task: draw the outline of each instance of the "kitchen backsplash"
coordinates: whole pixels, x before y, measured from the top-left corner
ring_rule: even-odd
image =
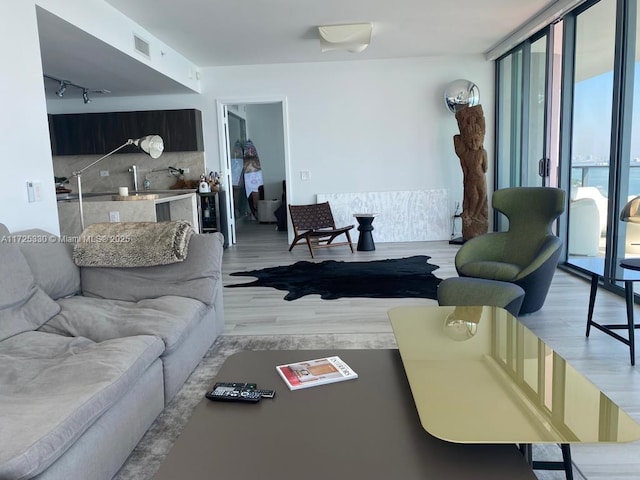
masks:
[[[138,189],[143,191],[143,181],[148,178],[151,190],[166,190],[171,188],[179,178],[169,173],[169,166],[179,169],[189,169],[183,176],[184,180],[199,179],[201,174],[205,172],[204,152],[167,152],[155,160],[143,153],[135,154],[115,154],[93,166],[82,173],[82,186],[83,192],[117,192],[119,187],[127,187],[132,191],[134,187],[133,174],[128,171],[132,166],[136,164],[138,175]],[[53,162],[54,176],[59,177],[67,177],[69,182],[65,187],[77,192],[77,183],[71,172],[84,168],[101,157],[97,155],[75,155],[73,156],[53,156]],[[108,175],[103,174],[108,171]]]

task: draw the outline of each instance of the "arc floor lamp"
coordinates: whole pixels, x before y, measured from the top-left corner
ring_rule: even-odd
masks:
[[[163,139],[158,135],[148,135],[137,139],[128,139],[125,143],[83,168],[75,171],[71,174],[77,179],[77,185],[81,225],[81,229],[84,231],[85,227],[83,205],[82,187],[81,178],[83,172],[125,147],[129,145],[134,145],[154,159],[158,158],[162,153],[164,149]]]

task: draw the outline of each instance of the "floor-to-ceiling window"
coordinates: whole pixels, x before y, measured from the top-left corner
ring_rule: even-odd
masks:
[[[543,162],[546,156],[546,135],[548,72],[548,50],[549,36],[546,32],[532,40],[523,43],[496,61],[497,91],[497,163],[495,184],[497,189],[516,186],[537,186],[545,183],[545,166]]]
[[[529,54],[528,83],[528,102],[526,114],[527,118],[526,151],[523,160],[521,185],[536,186],[547,183],[549,165],[546,147],[547,140],[546,133],[547,110],[548,104],[547,98],[548,78],[548,48],[549,36],[545,34],[531,43]]]
[[[497,97],[497,138],[496,151],[497,155],[495,184],[497,189],[509,187],[518,182],[520,176],[521,166],[520,162],[522,147],[522,106],[523,76],[522,72],[523,48],[519,47],[502,58],[497,63],[497,86],[499,93]],[[509,222],[502,216],[494,216],[495,225],[497,230],[504,230]]]
[[[640,125],[639,108],[640,88],[638,76],[637,0],[602,0],[575,14],[574,61],[571,143],[571,192],[568,259],[570,264],[578,264],[580,256],[603,256],[610,268],[616,265],[619,258],[640,256],[640,229],[638,225],[619,221],[620,213],[627,201],[640,194],[640,149],[640,136],[636,131]],[[593,246],[584,251],[570,247],[577,244],[594,243],[593,225],[595,216],[599,225],[597,253],[593,253]],[[591,209],[592,213],[570,216],[579,205],[582,210]]]
[[[516,183],[520,175],[520,157],[522,137],[522,101],[523,79],[522,70],[523,48],[519,47],[502,58],[497,62],[497,86],[498,90],[497,101],[497,127],[498,135],[497,150],[496,189],[508,187]]]
[[[562,49],[558,48],[558,38],[554,39],[555,25],[551,25],[496,60],[497,85],[496,188],[534,184],[535,170],[533,166],[544,150],[558,146],[558,178],[542,184],[558,185],[568,193],[567,212],[561,219],[559,233],[566,242],[565,257],[569,266],[580,263],[574,259],[589,257],[605,257],[607,265],[615,265],[619,257],[640,256],[640,224],[621,222],[619,213],[630,199],[640,195],[640,48],[638,0],[588,0],[562,16]],[[547,54],[547,69],[561,58],[562,68],[561,82],[553,70],[542,77],[541,63],[536,65],[536,54],[541,58]],[[517,115],[522,117],[520,145],[515,147],[513,126],[518,124]],[[522,78],[520,99],[511,89],[519,74]],[[509,67],[522,51],[521,73],[515,74],[517,69]],[[559,112],[560,123],[554,124],[554,104]],[[537,109],[537,100],[547,105],[547,110]],[[541,42],[547,31],[552,35],[549,42]],[[543,129],[545,145],[536,134]],[[541,91],[550,98],[543,100]],[[543,80],[547,87],[540,91]]]
[[[573,35],[567,35],[567,41],[572,45],[573,55],[571,91],[572,100],[570,113],[572,121],[570,151],[564,153],[570,164],[570,198],[569,209],[570,221],[568,231],[568,255],[603,256],[606,249],[609,189],[611,162],[612,109],[614,88],[614,77],[616,9],[616,0],[602,0],[575,16]]]
[[[549,92],[554,86],[553,66],[554,36],[556,31],[561,35],[561,29],[553,25],[505,54],[496,61],[497,93],[497,125],[496,148],[497,155],[495,184],[497,189],[509,187],[549,185],[550,174],[554,161],[550,160],[549,123],[551,119],[550,98]],[[494,220],[497,231],[506,228],[507,221],[502,215],[495,215]]]
[[[622,136],[622,145],[618,146],[621,152],[620,193],[618,211],[621,211],[628,200],[640,195],[640,36],[639,32],[640,18],[640,10],[637,5],[630,5],[627,12],[628,20],[628,36],[621,40],[627,45],[628,55],[623,60],[623,64],[626,74],[622,88],[625,93],[621,106],[624,125]],[[626,256],[640,256],[640,224],[619,222],[618,228],[621,240],[617,243],[618,254],[623,248]]]

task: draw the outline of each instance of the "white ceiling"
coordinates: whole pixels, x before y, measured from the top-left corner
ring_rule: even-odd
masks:
[[[37,13],[39,37],[43,70],[45,74],[59,79],[66,80],[93,90],[105,89],[111,91],[114,96],[148,95],[159,94],[187,93],[191,90],[142,63],[103,42],[45,10],[38,8]],[[63,98],[56,97],[55,92],[59,86],[57,82],[45,79],[44,84],[47,97],[54,100],[81,102],[81,91],[72,87],[68,88]],[[100,95],[92,92],[91,97]]]
[[[554,2],[550,0],[239,0],[105,0],[111,5],[200,67],[301,62],[341,61],[443,55],[477,54],[486,52],[537,13]],[[148,68],[42,9],[37,10],[44,73],[94,89],[108,89],[116,96],[161,94],[187,92],[186,88]],[[374,24],[371,45],[363,53],[333,52],[321,53],[316,26],[368,22]],[[52,95],[58,85],[48,80],[45,84],[48,95]]]

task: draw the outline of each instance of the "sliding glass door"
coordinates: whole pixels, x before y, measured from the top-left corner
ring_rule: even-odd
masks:
[[[573,69],[571,117],[572,121],[570,151],[570,192],[568,242],[568,255],[604,256],[607,245],[607,230],[609,211],[611,160],[612,106],[614,95],[615,30],[616,20],[616,0],[602,0],[596,4],[575,16],[573,32],[568,41],[573,43]]]
[[[523,168],[521,182],[521,186],[539,186],[548,185],[550,172],[549,157],[547,150],[547,100],[548,54],[547,56],[549,36],[545,33],[544,35],[530,44],[529,54],[527,110],[524,114],[526,120],[525,125],[527,129],[525,137],[526,142],[524,155],[522,159]]]
[[[565,242],[567,266],[584,270],[587,263],[574,259],[586,257],[604,257],[605,269],[611,270],[621,257],[640,257],[640,223],[621,222],[620,213],[629,200],[640,195],[640,17],[637,0],[587,0],[554,23],[514,48],[496,61],[496,188],[536,185],[559,186],[567,191],[567,210],[558,223],[558,233]],[[607,287],[617,291],[620,286],[608,281]],[[498,230],[505,227],[496,223]]]
[[[542,186],[552,184],[555,180],[555,172],[557,164],[557,151],[549,140],[558,137],[549,135],[553,124],[551,97],[548,93],[554,84],[553,66],[557,64],[553,58],[555,29],[547,28],[542,33],[520,45],[496,61],[497,95],[497,128],[496,149],[497,155],[495,184],[497,189],[520,186]],[[497,230],[503,230],[506,226],[506,220],[499,214],[494,218]]]
[[[498,86],[497,107],[497,140],[496,149],[497,153],[496,174],[496,190],[519,184],[521,166],[520,162],[522,149],[522,101],[523,79],[522,73],[523,53],[523,47],[519,47],[499,60],[497,64],[497,82]]]
[[[602,0],[576,13],[572,20],[575,31],[571,37],[569,45],[575,52],[573,63],[571,115],[571,143],[564,156],[570,161],[570,183],[571,195],[568,236],[568,259],[586,255],[604,257],[609,265],[614,265],[618,258],[640,256],[640,225],[619,221],[621,210],[629,200],[640,194],[640,80],[638,25],[637,0]],[[587,241],[590,248],[576,248],[577,244],[584,246]]]
[[[621,59],[622,69],[626,74],[621,83],[621,106],[620,124],[621,134],[618,149],[621,160],[619,177],[620,189],[617,208],[617,212],[621,211],[629,200],[640,195],[640,35],[638,30],[640,23],[640,10],[635,3],[631,2],[626,10],[627,18],[627,35],[623,35],[621,40],[628,54]],[[640,257],[640,224],[617,221],[617,229],[616,250],[617,256],[621,258],[623,251],[625,257]]]

